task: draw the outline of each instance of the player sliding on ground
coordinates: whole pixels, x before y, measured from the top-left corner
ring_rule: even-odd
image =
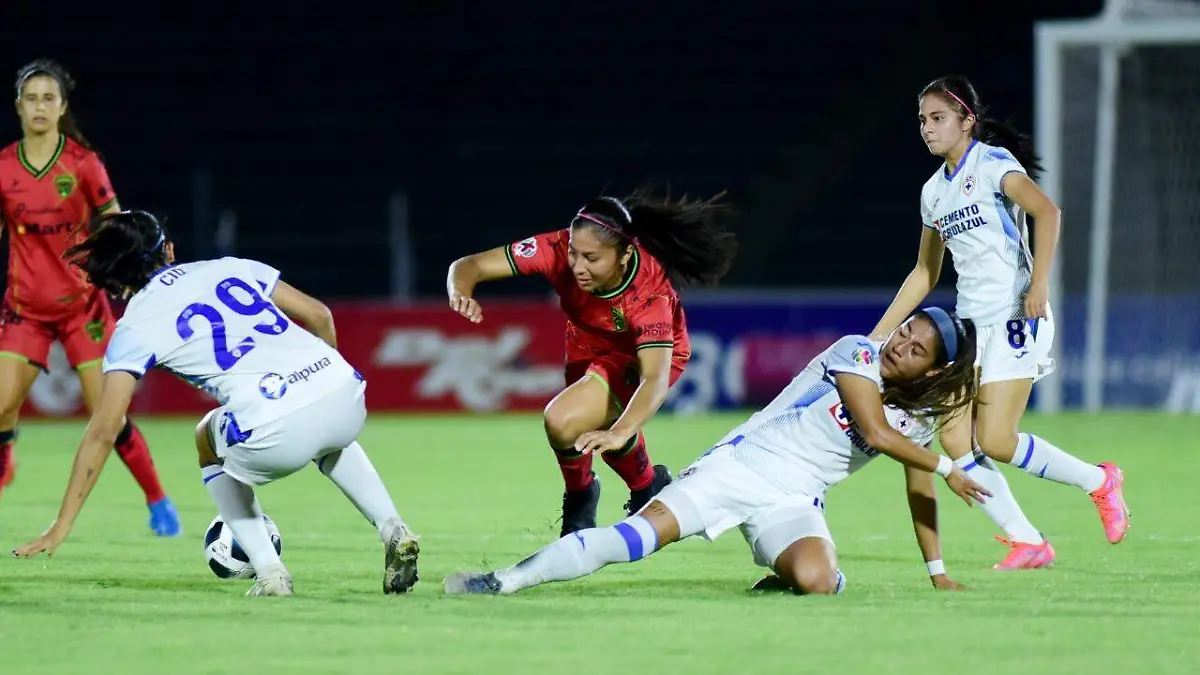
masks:
[[[548,441],[556,456],[565,483],[560,536],[595,526],[601,486],[592,470],[593,452],[598,452],[631,490],[626,514],[635,513],[672,480],[667,467],[652,465],[641,429],[665,402],[669,389],[683,373],[691,352],[684,311],[675,290],[677,285],[714,284],[728,271],[737,248],[735,237],[722,227],[730,211],[716,199],[671,201],[642,189],[624,200],[608,197],[593,199],[577,212],[569,228],[531,237],[506,247],[493,249],[456,260],[450,267],[447,282],[450,307],[477,324],[485,317],[473,294],[478,283],[520,275],[541,275],[552,283],[567,317],[565,379],[567,387],[546,406],[544,417]]]
[[[825,493],[882,452],[906,465],[909,502],[918,541],[935,587],[959,588],[946,577],[940,554],[933,472],[943,476],[952,490],[969,504],[990,494],[948,459],[927,450],[937,419],[972,401],[974,390],[975,326],[936,307],[916,313],[883,344],[860,336],[846,336],[812,360],[771,403],[729,433],[641,511],[610,527],[585,529],[566,536],[508,569],[482,573],[457,573],[444,581],[447,594],[510,594],[535,585],[578,578],[610,564],[636,561],[674,542],[699,534],[710,540],[738,525],[758,562],[776,573],[757,587],[783,586],[803,594],[829,594],[842,592],[846,580],[838,568],[834,544],[823,515]]]
[[[270,541],[253,488],[290,475],[313,461],[377,529],[385,548],[384,593],[403,593],[417,581],[417,539],[399,516],[391,498],[357,439],[366,419],[364,379],[337,353],[335,328],[328,307],[280,280],[280,272],[257,261],[231,258],[174,265],[174,251],[155,217],[145,212],[122,212],[99,217],[89,238],[67,251],[68,259],[82,269],[97,287],[130,300],[104,356],[102,394],[80,445],[57,520],[41,538],[14,551],[17,556],[31,556],[43,551],[52,554],[68,535],[99,474],[131,401],[138,379],[156,365],[214,394],[223,405],[205,416],[195,431],[203,482],[257,573],[249,595],[292,595],[292,580]]]
[[[1034,383],[1053,369],[1049,354],[1055,335],[1054,317],[1048,302],[1050,271],[1061,224],[1060,210],[1032,180],[1041,167],[1029,138],[1010,126],[988,118],[973,85],[962,76],[935,79],[920,92],[918,113],[922,138],[931,154],[945,160],[921,190],[921,214],[924,226],[917,263],[871,336],[883,340],[926,296],[939,279],[945,249],[949,247],[958,277],[957,313],[978,325],[979,406],[963,408],[962,414],[945,423],[940,443],[956,463],[996,495],[982,509],[1008,535],[1009,555],[994,567],[1009,570],[1045,567],[1055,562],[1055,550],[1023,513],[994,461],[1010,464],[1040,478],[1075,486],[1087,493],[1095,504],[1108,541],[1115,544],[1124,538],[1129,526],[1121,469],[1110,463],[1092,464],[1081,460],[1040,437],[1018,431]],[[1034,257],[1027,246],[1026,214],[1034,218]]]

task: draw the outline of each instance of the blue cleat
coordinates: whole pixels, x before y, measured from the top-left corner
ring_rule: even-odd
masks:
[[[469,573],[462,572],[451,575],[444,580],[444,593],[448,595],[470,594],[497,595],[501,593],[501,585],[494,573]]]
[[[182,535],[182,528],[177,510],[168,497],[148,505],[150,512],[149,526],[156,536],[163,537],[174,537]]]

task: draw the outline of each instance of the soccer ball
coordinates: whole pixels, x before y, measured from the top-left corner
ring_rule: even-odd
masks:
[[[232,532],[219,515],[209,523],[204,540],[204,553],[209,568],[217,576],[223,579],[239,579],[252,578],[256,575],[248,556],[235,539]],[[277,553],[281,553],[282,547],[281,535],[277,526],[270,518],[264,515],[264,519],[269,536]]]

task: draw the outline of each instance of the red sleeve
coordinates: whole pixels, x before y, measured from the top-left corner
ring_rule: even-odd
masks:
[[[549,278],[555,277],[567,266],[566,253],[566,235],[563,230],[536,235],[514,243],[505,249],[508,262],[515,276],[540,275]]]
[[[628,317],[629,328],[633,335],[636,348],[640,350],[644,348],[661,347],[673,347],[673,336],[674,302],[669,296],[659,295],[648,299]]]
[[[106,168],[95,153],[87,153],[82,163],[82,184],[84,192],[89,204],[99,213],[116,201],[116,195],[112,187]]]

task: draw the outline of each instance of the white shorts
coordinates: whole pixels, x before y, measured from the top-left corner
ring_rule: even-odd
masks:
[[[809,495],[786,492],[747,468],[730,455],[728,446],[720,446],[698,460],[682,472],[678,478],[653,498],[665,505],[677,519],[680,529],[680,539],[700,533],[710,542],[732,527],[739,526],[754,555],[755,562],[762,567],[772,567],[781,553],[798,540],[809,537],[817,537],[833,542],[824,517],[823,495]]]
[[[1055,371],[1055,363],[1050,354],[1055,335],[1055,325],[1051,313],[1045,317],[1035,320],[1013,320],[998,324],[977,327],[977,366],[980,370],[980,384],[1012,380],[1031,379],[1036,381]]]
[[[294,473],[309,463],[337,450],[341,450],[355,441],[364,425],[366,417],[365,382],[352,380],[339,388],[331,391],[321,398],[283,417],[250,430],[230,429],[231,414],[223,407],[214,411],[209,420],[209,431],[215,453],[223,462],[224,471],[238,481],[251,486],[262,485]]]

